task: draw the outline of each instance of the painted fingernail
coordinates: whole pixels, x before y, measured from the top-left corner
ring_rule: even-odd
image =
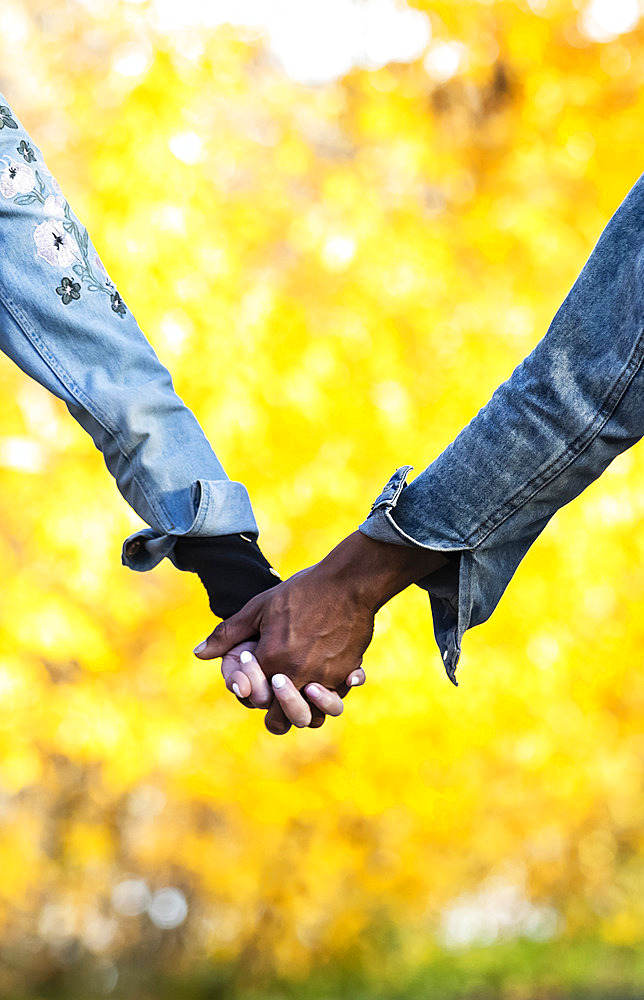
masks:
[[[350,686],[355,686],[360,684],[360,679],[355,676],[351,678]]]
[[[307,694],[311,695],[312,697],[316,697],[320,695],[320,690],[317,684],[312,683],[307,686],[306,690]]]
[[[243,650],[240,654],[240,663],[245,664],[251,662],[253,658],[253,654],[248,650]]]
[[[241,693],[237,683],[233,683],[232,688],[233,691],[238,698],[241,698]]]
[[[193,650],[194,654],[198,654],[203,651],[204,651],[207,645],[207,641],[205,640],[198,645]]]
[[[286,683],[286,679],[285,675],[277,674],[272,677],[272,683],[273,687],[279,689],[283,687]]]

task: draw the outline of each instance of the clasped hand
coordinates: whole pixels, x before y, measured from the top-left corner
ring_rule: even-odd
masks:
[[[248,707],[267,709],[264,723],[271,733],[286,733],[292,726],[316,728],[323,724],[326,715],[339,716],[343,709],[343,699],[351,687],[364,683],[365,675],[360,663],[373,634],[374,616],[368,608],[348,595],[346,587],[340,588],[331,579],[326,567],[321,563],[299,573],[275,587],[255,597],[238,613],[220,624],[195,653],[202,659],[222,657],[222,673],[227,686]]]
[[[365,682],[361,661],[372,638],[375,614],[386,601],[409,585],[446,565],[446,559],[442,553],[414,546],[400,546],[373,540],[356,530],[320,562],[250,600],[241,611],[220,624],[194,651],[201,659],[223,658],[222,670],[227,686],[249,707],[267,708],[265,723],[271,733],[286,733],[292,724],[301,727],[322,725],[326,714],[339,715],[342,711],[342,700],[351,687]]]

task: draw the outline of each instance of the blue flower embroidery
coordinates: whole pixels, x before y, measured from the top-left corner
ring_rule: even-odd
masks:
[[[56,288],[57,294],[61,296],[63,304],[67,305],[73,300],[78,300],[80,297],[80,284],[67,277],[63,277],[60,286]]]
[[[18,146],[17,150],[24,158],[28,162],[34,162],[36,158],[33,148],[23,139]]]
[[[0,105],[0,129],[7,127],[13,129],[18,129],[18,125],[11,115],[11,109],[7,106]]]
[[[111,307],[114,312],[121,316],[124,316],[126,312],[126,307],[118,291],[114,290],[111,296]]]

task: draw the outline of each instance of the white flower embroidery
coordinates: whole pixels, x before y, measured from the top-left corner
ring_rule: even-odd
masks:
[[[45,200],[43,207],[43,212],[47,215],[51,217],[63,218],[65,211],[65,199],[59,195],[49,195]]]
[[[36,227],[34,231],[34,238],[37,248],[37,255],[42,257],[50,264],[54,266],[67,267],[77,260],[82,260],[78,245],[74,237],[64,229],[62,224],[54,218],[50,218]]]
[[[26,163],[18,163],[14,161],[10,161],[5,167],[0,177],[0,191],[5,198],[12,198],[20,194],[25,194],[29,192],[33,189],[35,182],[35,174],[33,169]]]

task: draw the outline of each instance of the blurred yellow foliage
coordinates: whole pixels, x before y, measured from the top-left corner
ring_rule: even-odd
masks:
[[[168,564],[138,576],[119,565],[120,544],[139,521],[121,500],[90,441],[55,400],[0,358],[0,553],[4,574],[0,620],[0,920],[5,948],[36,940],[28,966],[36,976],[75,946],[115,960],[129,949],[155,947],[155,958],[231,957],[250,978],[268,970],[303,976],[324,958],[367,954],[374,964],[385,960],[371,930],[384,921],[399,927],[397,950],[411,961],[431,950],[454,902],[498,877],[558,920],[537,933],[596,933],[621,944],[641,941],[644,922],[644,670],[643,460],[639,448],[621,457],[584,496],[559,514],[530,552],[491,622],[467,636],[457,692],[443,675],[424,595],[411,589],[382,611],[366,662],[368,685],[348,698],[343,718],[278,740],[226,693],[216,668],[195,661],[190,650],[213,627],[199,582]],[[328,84],[308,87],[288,79],[259,40],[230,27],[161,31],[151,4],[5,0],[0,18],[0,82],[90,232],[112,277],[232,476],[249,486],[267,555],[287,574],[316,560],[363,519],[386,478],[402,462],[421,469],[439,453],[543,334],[605,224],[639,174],[644,106],[644,30],[593,42],[579,29],[581,4],[566,0],[416,3],[430,16],[434,44],[458,44],[468,57],[447,80],[432,79],[430,58],[351,72]],[[113,901],[114,888],[128,880],[152,893],[176,886],[189,907],[178,929]],[[119,72],[114,61],[131,44],[146,53],[137,72]]]

